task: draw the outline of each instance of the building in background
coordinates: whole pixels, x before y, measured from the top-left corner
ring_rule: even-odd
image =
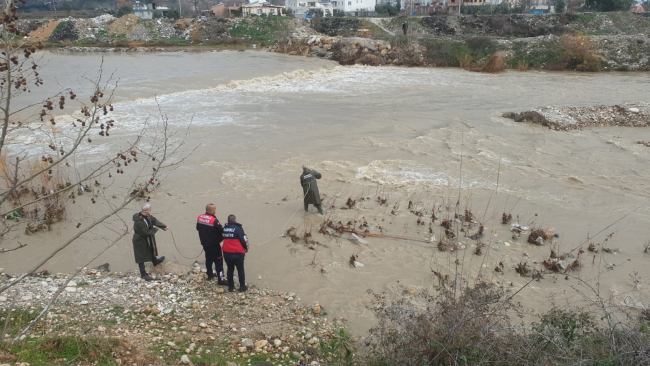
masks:
[[[240,10],[243,4],[241,4],[238,6],[229,6],[223,3],[219,4],[211,7],[208,12],[208,15],[212,17],[223,18],[231,18],[235,16]]]
[[[287,8],[292,10],[294,16],[298,18],[305,18],[308,14],[312,14],[315,12],[321,12],[324,17],[330,17],[334,15],[334,8],[333,3],[335,2],[312,0],[286,0],[285,4]]]
[[[285,16],[284,12],[285,6],[277,5],[273,5],[269,3],[256,1],[251,3],[242,5],[241,7],[242,17],[259,16]]]
[[[159,12],[161,17],[166,17],[167,13],[170,9],[168,7],[156,6],[156,3],[152,2],[140,1],[134,1],[132,7],[132,13],[140,18],[145,19],[154,19],[154,12]]]
[[[457,13],[459,12],[459,8],[461,5],[464,6],[479,6],[488,5],[492,4],[488,1],[484,0],[449,0],[447,1],[449,13],[452,14]]]

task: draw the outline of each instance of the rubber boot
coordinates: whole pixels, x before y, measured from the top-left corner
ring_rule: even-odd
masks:
[[[304,205],[304,209],[307,213],[308,212],[308,208],[309,204],[307,203],[305,203]]]
[[[319,214],[322,215],[323,215],[322,207],[321,204],[318,204],[314,206],[317,208]]]
[[[141,278],[145,280],[146,281],[152,281],[153,279],[150,275],[146,273],[145,267],[144,263],[138,263],[139,268],[141,276]]]
[[[163,262],[165,260],[165,256],[161,256],[161,257],[156,259],[153,261],[153,265],[156,266]]]

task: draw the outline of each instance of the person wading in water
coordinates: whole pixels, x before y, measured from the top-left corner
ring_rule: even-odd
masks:
[[[309,169],[306,165],[302,165],[303,172],[300,177],[300,181],[303,188],[304,198],[304,208],[307,212],[309,204],[313,204],[317,208],[318,212],[322,215],[323,213],[321,205],[321,200],[318,187],[316,180],[321,178],[323,176],[321,174],[314,170]]]

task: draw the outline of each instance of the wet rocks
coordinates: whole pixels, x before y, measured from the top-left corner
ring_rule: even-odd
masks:
[[[517,122],[530,122],[544,126],[557,131],[578,130],[587,127],[621,126],[634,127],[648,127],[650,124],[650,103],[629,103],[621,105],[582,107],[541,107],[518,113],[504,113],[503,117],[513,119]]]

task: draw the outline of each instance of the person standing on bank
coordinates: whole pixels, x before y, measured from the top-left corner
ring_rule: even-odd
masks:
[[[318,212],[322,215],[323,213],[321,205],[321,200],[318,187],[316,180],[321,178],[323,176],[321,174],[314,170],[309,169],[306,165],[302,165],[303,172],[300,177],[300,181],[303,188],[304,200],[304,208],[307,212],[309,204],[313,204],[317,208]]]
[[[170,228],[161,222],[151,215],[151,204],[145,203],[142,207],[141,212],[134,214],[133,218],[134,224],[133,246],[135,261],[138,264],[141,276],[145,281],[152,281],[153,279],[145,270],[144,262],[152,262],[155,267],[165,260],[164,256],[157,258],[158,253],[156,244],[155,235],[159,227],[166,231]]]
[[[405,21],[402,26],[404,36],[405,35],[407,35],[408,31],[408,23]]]
[[[216,206],[211,203],[206,206],[206,213],[198,216],[197,221],[196,228],[199,234],[201,244],[205,253],[206,266],[208,281],[216,277],[219,285],[228,285],[225,277],[223,267],[223,258],[221,244],[223,240],[223,228],[219,221],[215,216],[216,210]],[[213,271],[213,262],[216,268],[216,275]]]
[[[224,258],[227,265],[227,274],[228,288],[229,292],[234,292],[234,270],[237,269],[238,276],[240,285],[239,292],[245,292],[247,288],[245,281],[244,260],[249,248],[248,239],[243,229],[241,224],[237,223],[235,215],[228,215],[228,222],[223,231],[224,240],[222,249]]]

